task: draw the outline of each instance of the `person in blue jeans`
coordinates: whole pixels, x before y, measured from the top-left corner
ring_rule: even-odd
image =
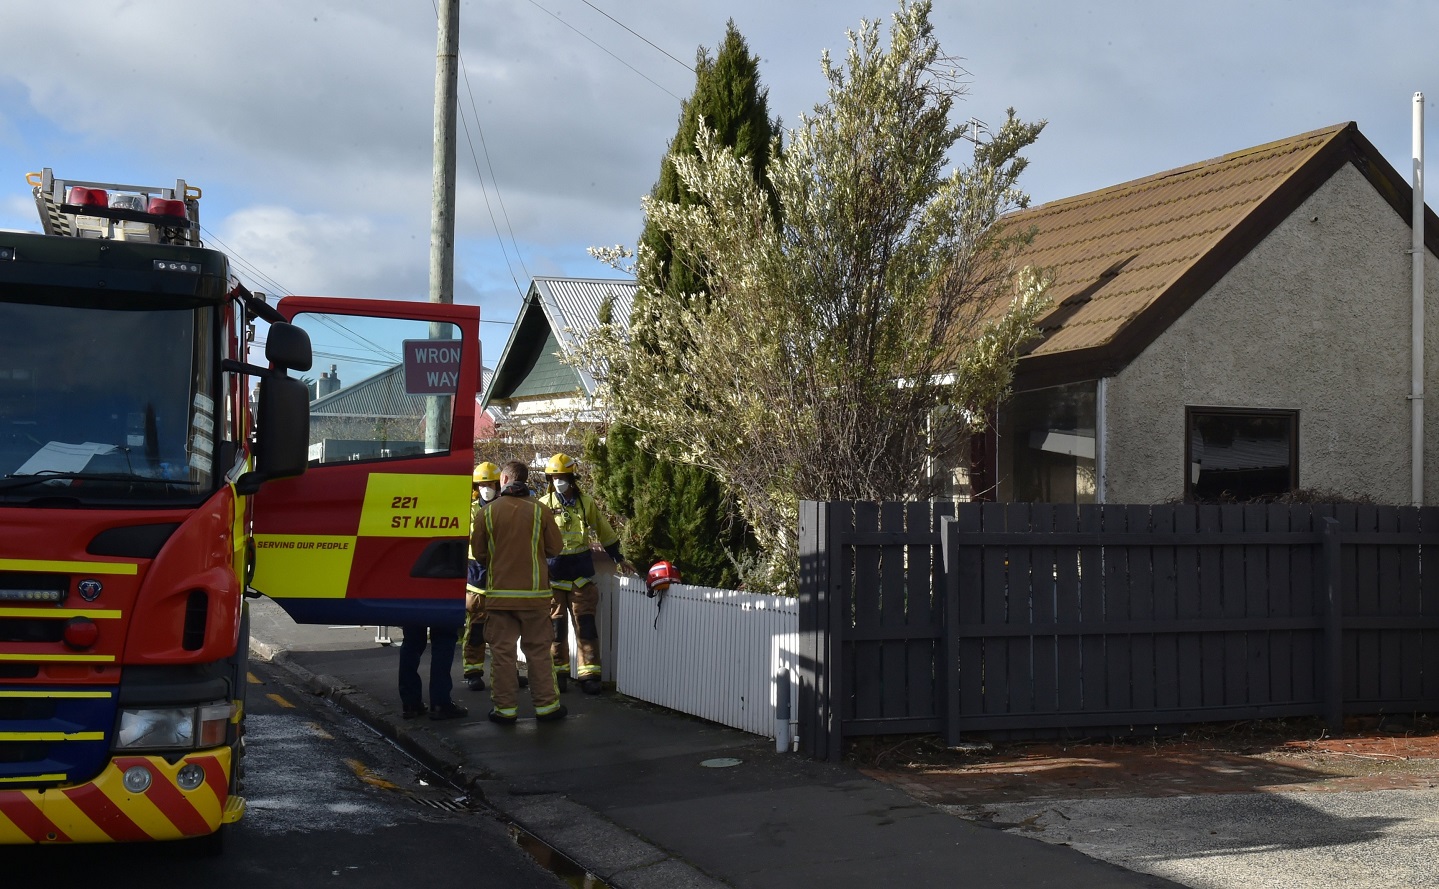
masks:
[[[460,631],[459,627],[413,625],[402,627],[403,636],[400,648],[398,682],[403,718],[412,719],[426,713],[419,667],[421,657],[430,643],[430,658],[429,681],[430,701],[428,709],[429,718],[436,720],[460,718],[468,715],[467,708],[454,704],[451,698],[453,679],[451,673]]]

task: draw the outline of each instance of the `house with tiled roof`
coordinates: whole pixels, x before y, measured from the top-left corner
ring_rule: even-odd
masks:
[[[1019,260],[1049,273],[1053,308],[1041,322],[1041,333],[1018,362],[1012,397],[999,407],[991,433],[975,444],[969,480],[976,495],[1007,501],[1154,503],[1178,500],[1238,500],[1303,488],[1397,504],[1413,500],[1411,338],[1413,292],[1411,187],[1352,123],[1345,123],[1018,212],[1007,222],[1035,233]],[[1422,415],[1422,501],[1439,503],[1439,407],[1438,403]],[[1439,293],[1439,220],[1425,207],[1423,293]],[[1419,391],[1439,393],[1439,360],[1425,355]],[[1439,350],[1439,312],[1429,311],[1421,324],[1430,351]]]
[[[585,336],[597,328],[604,314],[616,322],[628,322],[637,285],[632,279],[589,279],[536,276],[531,283],[517,319],[480,401],[484,408],[502,411],[501,424],[571,424],[597,421],[600,417],[593,400],[599,387],[591,372],[562,362],[562,356],[573,354]]]

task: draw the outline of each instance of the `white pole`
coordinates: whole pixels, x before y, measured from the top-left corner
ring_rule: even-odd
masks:
[[[1424,448],[1424,259],[1423,133],[1424,113],[1423,92],[1415,92],[1413,102],[1413,185],[1411,263],[1412,270],[1411,421],[1412,485],[1411,497],[1413,505],[1422,506],[1424,502],[1424,481],[1423,476]]]

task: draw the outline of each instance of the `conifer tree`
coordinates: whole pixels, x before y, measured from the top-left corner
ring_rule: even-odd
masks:
[[[661,443],[685,463],[706,466],[738,502],[768,561],[768,577],[776,589],[793,589],[798,574],[797,523],[800,500],[902,500],[926,496],[930,457],[956,437],[982,429],[987,408],[1006,395],[1021,346],[1037,334],[1037,321],[1048,308],[1046,275],[1017,261],[1032,232],[1009,225],[1007,214],[1029,202],[1017,182],[1027,163],[1022,153],[1038,137],[1044,122],[1025,123],[1011,111],[990,139],[974,146],[971,162],[952,166],[948,155],[967,131],[949,121],[954,104],[965,94],[965,74],[940,48],[930,21],[931,0],[898,0],[884,47],[881,23],[863,20],[840,64],[822,54],[829,94],[770,155],[765,181],[704,123],[691,153],[673,152],[670,160],[690,202],[645,198],[646,224],[664,231],[675,257],[701,257],[704,298],[678,298],[667,289],[661,256],[642,241],[636,254],[622,247],[592,248],[593,255],[636,274],[639,306],[627,329],[603,325],[585,339],[585,352],[615,415],[637,430],[642,444]],[[956,427],[936,435],[937,419]]]
[[[587,448],[597,492],[611,510],[626,518],[621,541],[626,557],[641,567],[661,557],[678,565],[687,583],[731,588],[741,581],[736,563],[744,564],[756,550],[754,539],[732,497],[707,468],[680,462],[663,442],[654,442],[646,452],[633,428],[616,423],[605,439],[593,438]],[[697,154],[696,139],[703,125],[735,158],[749,164],[754,181],[767,189],[765,173],[779,124],[768,117],[767,91],[759,87],[758,58],[751,55],[744,39],[730,19],[723,42],[713,58],[703,46],[696,52],[696,89],[682,107],[678,128],[650,197],[657,200],[689,206],[698,200],[677,175],[672,156]],[[659,283],[667,295],[687,303],[708,291],[702,257],[675,253],[671,235],[648,221],[639,239],[661,264]],[[632,319],[654,312],[654,302],[640,298],[634,304]],[[633,344],[638,349],[657,349],[642,336]],[[708,406],[696,403],[694,410],[705,411]]]

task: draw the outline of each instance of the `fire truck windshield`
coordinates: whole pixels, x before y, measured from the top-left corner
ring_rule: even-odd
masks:
[[[142,310],[110,308],[125,301],[110,293],[106,302],[90,304],[0,301],[0,503],[55,498],[69,504],[108,506],[167,506],[198,502],[214,488],[216,456],[216,309],[205,305],[157,306],[152,299]]]

